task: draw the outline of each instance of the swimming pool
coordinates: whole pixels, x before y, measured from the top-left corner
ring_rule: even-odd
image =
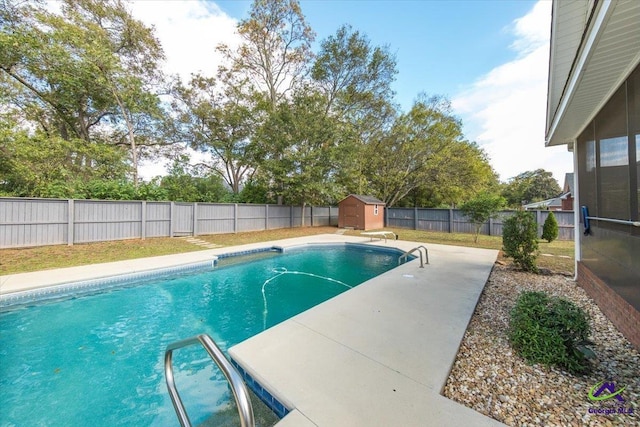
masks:
[[[4,307],[0,318],[0,425],[105,425],[156,426],[175,425],[177,420],[163,381],[163,351],[169,343],[202,333],[211,335],[223,351],[255,334],[396,266],[399,253],[388,249],[380,250],[358,244],[326,247],[301,247],[278,253],[271,251],[261,254],[259,259],[237,265],[224,258],[215,269],[148,280],[143,284],[130,283],[82,295],[70,295],[53,300]],[[194,425],[207,421],[212,414],[228,411],[231,400],[226,382],[201,349],[193,348],[175,352],[176,381]]]

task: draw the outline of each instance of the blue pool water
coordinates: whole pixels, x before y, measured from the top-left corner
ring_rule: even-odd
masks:
[[[169,343],[203,333],[209,334],[225,352],[230,347],[274,325],[396,266],[398,253],[345,245],[318,249],[302,248],[248,262],[225,265],[224,259],[216,269],[134,283],[84,295],[3,308],[0,317],[0,426],[169,426],[178,424],[165,384],[163,365],[164,350]],[[227,383],[200,347],[176,350],[173,363],[178,387],[194,426],[204,422],[214,413],[228,411],[232,400]]]

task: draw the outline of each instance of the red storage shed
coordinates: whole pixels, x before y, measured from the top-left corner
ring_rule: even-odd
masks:
[[[355,195],[353,194],[348,196],[339,203],[339,213],[338,228],[353,228],[359,230],[367,230],[384,228],[384,209],[385,203],[377,198],[371,196]]]

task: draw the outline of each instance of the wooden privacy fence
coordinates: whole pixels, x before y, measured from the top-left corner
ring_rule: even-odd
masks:
[[[295,227],[302,226],[301,207],[273,205],[189,203],[144,201],[65,200],[60,199],[0,198],[0,248],[30,247],[47,245],[84,243],[126,239],[231,233]],[[338,225],[338,207],[305,207],[305,225],[317,226]]]
[[[82,243],[139,238],[218,234],[297,227],[301,225],[301,207],[274,205],[192,203],[144,201],[115,201],[15,198],[0,198],[0,248],[9,248]],[[405,208],[385,208],[385,223],[387,227],[392,227],[455,233],[475,233],[475,226],[457,209]],[[305,207],[305,225],[318,226],[336,226],[338,222],[338,207]],[[554,211],[559,227],[559,240],[570,240],[574,239],[573,211]],[[480,234],[502,236],[502,220],[513,213],[505,210],[498,219],[491,220],[482,226]],[[535,211],[540,236],[549,211]]]
[[[475,224],[469,221],[460,210],[451,209],[403,208],[385,208],[385,223],[387,227],[393,227],[434,231],[449,233],[475,233]],[[559,235],[558,240],[574,240],[574,215],[573,211],[553,211],[558,223]],[[502,236],[503,220],[515,213],[512,211],[504,211],[499,213],[498,218],[487,221],[480,229],[480,234],[487,235]],[[538,235],[541,236],[544,222],[549,214],[549,211],[537,210],[532,212],[536,217],[538,228]]]

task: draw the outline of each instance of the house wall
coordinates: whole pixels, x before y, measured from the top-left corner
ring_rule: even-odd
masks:
[[[577,139],[576,150],[578,173],[578,200],[580,205],[588,208],[590,217],[627,221],[640,221],[640,66],[638,66],[587,126]],[[609,317],[624,334],[627,319],[634,319],[637,330],[640,307],[640,228],[629,224],[621,224],[608,221],[590,219],[591,232],[580,239],[581,262],[578,271],[578,282],[587,290],[605,313],[620,311],[616,307],[624,306],[623,301],[628,305],[623,311],[624,315]],[[640,348],[640,337],[636,334],[627,335],[634,345]],[[580,218],[581,228],[584,228],[584,219]]]
[[[579,282],[581,286],[591,298],[595,300],[603,313],[637,349],[640,349],[640,316],[640,312],[633,307],[587,267],[582,262],[578,262],[578,270]]]
[[[379,229],[384,228],[384,205],[366,205],[364,207],[364,222],[363,226],[364,230]],[[377,206],[377,213],[376,210],[376,206]]]
[[[349,227],[356,229],[364,229],[364,216],[363,203],[355,197],[350,196],[339,203],[339,216],[338,227],[342,228]]]
[[[353,196],[349,196],[339,203],[339,218],[338,225],[340,228],[349,227],[359,230],[369,230],[373,229],[384,228],[384,204],[376,205],[370,205],[365,203]],[[375,206],[379,207],[376,215],[375,211]]]

